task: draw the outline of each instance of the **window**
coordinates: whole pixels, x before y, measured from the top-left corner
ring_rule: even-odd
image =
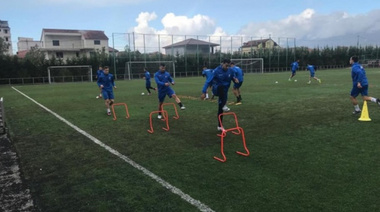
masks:
[[[100,40],[94,40],[94,45],[100,45],[101,44]]]
[[[60,46],[59,40],[54,40],[52,41],[53,45],[54,46]]]
[[[63,58],[63,52],[56,52],[56,57],[59,58]]]
[[[5,37],[5,41],[9,41],[8,37]]]
[[[79,57],[79,52],[76,52],[76,57]]]
[[[8,30],[5,29],[4,32],[6,35],[8,32]]]

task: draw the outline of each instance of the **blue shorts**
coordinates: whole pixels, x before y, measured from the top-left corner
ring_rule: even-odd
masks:
[[[354,86],[351,91],[351,96],[353,97],[357,97],[360,93],[363,96],[368,96],[368,85],[364,85],[366,86],[362,86],[362,88],[358,88],[357,86]]]
[[[243,82],[238,82],[240,83],[234,83],[233,88],[237,89],[240,88]]]
[[[315,76],[315,72],[311,72],[310,75],[310,77],[314,77]]]
[[[292,70],[292,74],[296,74],[296,70]]]
[[[164,102],[165,96],[167,95],[170,99],[174,93],[175,94],[174,90],[172,89],[170,88],[172,87],[168,87],[163,90],[159,90],[158,95],[159,102]]]
[[[102,89],[102,95],[104,100],[110,99],[114,99],[114,97],[113,90],[108,90]]]

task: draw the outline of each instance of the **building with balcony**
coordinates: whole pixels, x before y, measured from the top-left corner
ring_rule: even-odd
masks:
[[[7,21],[0,20],[0,38],[2,38],[6,44],[7,46],[7,51],[6,53],[10,55],[13,55],[12,47],[12,43],[11,34],[10,28]]]
[[[177,43],[172,44],[167,46],[164,46],[166,56],[167,55],[176,55],[195,54],[213,54],[214,52],[214,47],[219,46],[219,44],[208,42],[191,38],[190,38]]]

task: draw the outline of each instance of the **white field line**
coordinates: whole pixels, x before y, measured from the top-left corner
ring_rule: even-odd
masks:
[[[214,211],[206,205],[199,201],[193,198],[179,189],[167,182],[158,176],[142,166],[138,164],[126,156],[122,154],[117,151],[86,132],[49,109],[28,96],[17,89],[13,87],[11,88],[16,91],[30,100],[39,106],[53,115],[60,120],[91,140],[111,153],[117,156],[135,168],[141,171],[148,176],[154,180],[173,193],[181,197],[182,199],[198,208],[201,211],[210,212]]]

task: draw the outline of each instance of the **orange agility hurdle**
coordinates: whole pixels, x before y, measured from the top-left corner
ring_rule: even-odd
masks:
[[[114,108],[114,106],[124,105],[126,110],[126,117],[128,120],[129,116],[130,118],[128,108],[126,103],[115,103],[113,104],[112,105],[112,106],[113,118],[114,116],[113,120],[114,120],[118,119],[116,118],[116,114]]]
[[[176,105],[173,103],[163,103],[162,105],[162,109],[164,109],[164,106],[167,105],[172,105],[175,111],[175,113],[176,115],[172,117],[175,119],[179,119],[179,117]]]
[[[166,123],[166,129],[165,127],[161,128],[166,131],[169,131],[168,116],[168,115],[167,111],[163,110],[161,111],[152,111],[150,114],[150,130],[146,130],[150,133],[153,133],[154,132],[153,128],[152,117],[153,114],[158,114],[156,113],[162,112],[163,117],[162,121],[165,121]]]
[[[245,156],[249,156],[249,151],[246,145],[245,136],[243,128],[242,128],[238,126],[238,122],[236,114],[233,112],[226,112],[228,113],[223,113],[218,116],[219,121],[220,125],[222,128],[223,129],[221,134],[219,134],[217,135],[221,137],[221,153],[223,157],[223,159],[214,156],[214,160],[215,159],[221,162],[225,162],[226,161],[226,157],[224,153],[224,137],[226,136],[227,132],[231,131],[233,134],[237,135],[241,134],[242,136],[243,144],[244,150],[245,148],[246,153],[236,151],[237,154]],[[227,115],[233,115],[235,120],[236,125],[237,126],[232,128],[226,129],[224,129],[221,119],[222,116],[226,116]]]

